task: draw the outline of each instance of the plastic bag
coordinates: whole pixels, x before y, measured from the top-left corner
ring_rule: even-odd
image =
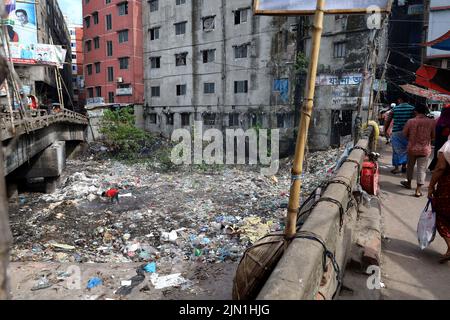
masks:
[[[434,240],[436,233],[436,214],[432,208],[431,199],[430,199],[426,206],[421,214],[418,224],[417,231],[418,239],[420,247],[422,250],[428,247]]]

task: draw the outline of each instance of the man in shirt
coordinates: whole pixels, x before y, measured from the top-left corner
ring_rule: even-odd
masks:
[[[408,160],[408,156],[407,151],[408,141],[402,132],[404,127],[408,120],[414,117],[414,107],[406,102],[406,97],[402,97],[398,98],[398,105],[392,109],[392,118],[393,124],[391,140],[393,151],[393,156],[392,161],[394,168],[391,172],[394,174],[400,173],[399,167],[402,166],[402,172],[405,173]],[[388,122],[387,126],[391,125]]]
[[[415,109],[416,117],[407,122],[403,130],[403,134],[408,140],[408,146],[407,150],[408,154],[407,175],[407,180],[400,183],[405,187],[411,190],[411,182],[413,177],[414,169],[417,162],[417,185],[415,193],[416,198],[422,196],[421,187],[425,184],[426,170],[428,165],[428,161],[432,150],[431,144],[435,137],[435,128],[436,124],[435,120],[427,117],[428,111],[427,107],[424,105],[418,105]]]

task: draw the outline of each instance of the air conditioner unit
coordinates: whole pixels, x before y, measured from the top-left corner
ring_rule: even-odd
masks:
[[[117,80],[118,83],[123,83],[123,78],[122,77],[118,77]]]

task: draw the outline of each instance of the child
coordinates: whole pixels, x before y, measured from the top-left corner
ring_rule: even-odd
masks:
[[[107,191],[102,193],[102,197],[106,197],[111,198],[111,201],[113,204],[115,199],[119,204],[119,190],[114,188],[112,188]]]

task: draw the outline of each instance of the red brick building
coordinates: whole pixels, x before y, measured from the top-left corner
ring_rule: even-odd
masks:
[[[143,65],[142,0],[83,0],[84,35],[83,39],[84,45],[84,71],[86,95],[88,104],[98,102],[128,104],[142,104],[144,96]]]

